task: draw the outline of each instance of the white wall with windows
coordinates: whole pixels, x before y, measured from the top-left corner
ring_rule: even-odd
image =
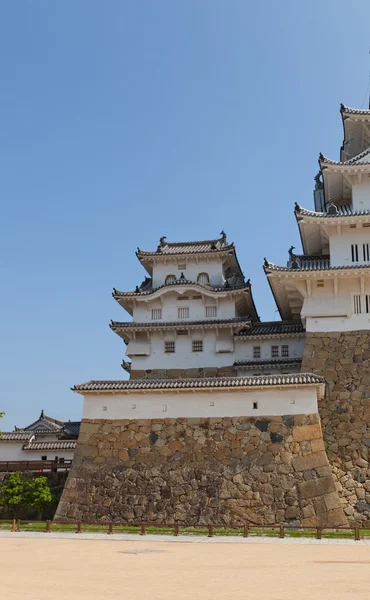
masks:
[[[231,366],[235,359],[233,333],[229,330],[220,329],[217,335],[215,329],[205,329],[202,336],[201,330],[182,330],[176,332],[170,331],[163,331],[163,338],[160,332],[151,332],[151,337],[147,341],[147,347],[148,351],[146,355],[137,356],[132,349],[136,349],[137,340],[131,340],[127,347],[126,355],[130,356],[132,363],[131,370],[163,369],[180,369]],[[140,346],[139,352],[143,351]]]
[[[165,418],[227,417],[240,416],[272,416],[317,413],[317,387],[310,387],[300,386],[296,388],[286,387],[282,389],[267,386],[264,390],[251,388],[244,390],[207,390],[203,392],[196,390],[173,392],[159,393],[154,390],[142,395],[141,392],[124,394],[118,392],[114,394],[88,394],[84,396],[83,419],[142,419]]]
[[[266,337],[266,339],[250,340],[244,341],[240,338],[235,338],[235,361],[266,360],[271,359],[276,360],[279,358],[300,358],[303,356],[304,338],[285,338],[283,337],[279,339]]]
[[[352,203],[354,211],[361,211],[370,209],[370,182],[369,175],[364,175],[361,183],[352,186]],[[368,155],[365,159],[368,160]]]
[[[330,260],[331,266],[352,266],[356,264],[362,265],[369,263],[370,253],[370,227],[363,226],[359,227],[347,225],[341,227],[340,232],[330,230],[329,244],[330,250]]]
[[[160,263],[154,266],[152,276],[154,289],[164,284],[168,275],[174,275],[176,279],[180,278],[182,272],[185,278],[192,281],[198,281],[198,276],[201,283],[205,284],[209,282],[211,286],[223,286],[225,282],[223,271],[222,261],[214,258],[209,260],[200,258],[198,254],[198,262],[194,259],[187,257],[183,259],[177,257],[172,260],[166,256],[166,262]]]
[[[161,320],[164,321],[193,320],[204,320],[209,318],[216,319],[225,319],[234,318],[236,314],[235,301],[230,299],[229,297],[219,298],[210,297],[202,294],[196,289],[189,289],[182,292],[169,291],[163,291],[160,298],[151,301],[147,298],[142,301],[138,301],[133,310],[133,320],[136,322],[145,322]]]

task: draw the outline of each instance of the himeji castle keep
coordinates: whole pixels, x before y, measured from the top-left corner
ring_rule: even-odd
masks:
[[[109,324],[126,346],[126,356],[122,364],[130,378],[117,381],[91,381],[73,386],[74,391],[84,396],[83,417],[72,467],[57,511],[56,520],[112,521],[195,524],[283,523],[308,526],[337,526],[355,523],[370,525],[370,112],[340,106],[344,135],[339,162],[320,155],[314,194],[314,211],[295,203],[294,211],[302,242],[302,254],[290,247],[287,265],[278,266],[266,257],[263,267],[282,320],[261,323],[253,298],[251,283],[244,278],[234,245],[223,231],[216,239],[191,242],[171,242],[162,236],[156,249],[147,252],[138,248],[136,254],[146,279],[132,291],[113,290],[113,297],[129,315],[129,320]]]

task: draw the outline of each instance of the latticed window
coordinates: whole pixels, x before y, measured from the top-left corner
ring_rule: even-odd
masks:
[[[351,254],[352,262],[358,262],[358,245],[356,244],[352,244],[351,247]]]
[[[174,274],[170,274],[166,276],[165,280],[165,284],[169,285],[170,284],[174,283],[176,280],[176,276]]]
[[[174,353],[175,351],[175,342],[173,341],[165,341],[165,353]]]
[[[155,308],[157,309],[152,309],[151,316],[152,314],[152,320],[158,320],[162,319],[162,309],[160,308]]]
[[[180,307],[182,308],[178,308],[178,318],[180,319],[184,319],[189,318],[189,307]]]
[[[192,343],[192,351],[195,352],[199,352],[203,351],[203,340],[193,340]]]
[[[178,270],[185,270],[186,268],[186,263],[182,263],[178,264]]]
[[[369,245],[368,243],[364,243],[363,246],[363,258],[365,262],[369,262]]]
[[[271,357],[274,358],[279,357],[279,347],[280,346],[274,345],[272,346],[271,347]]]
[[[289,346],[287,345],[282,345],[281,348],[281,356],[284,357],[289,357]]]
[[[205,285],[209,284],[209,277],[208,273],[204,272],[198,274],[197,281],[202,284]]]
[[[215,306],[207,306],[206,309],[206,317],[217,317],[217,307]]]
[[[257,359],[261,358],[261,347],[259,346],[254,346],[253,349],[253,358],[256,359]]]
[[[354,313],[356,314],[360,314],[361,312],[361,296],[359,295],[355,295],[353,296],[354,306]]]

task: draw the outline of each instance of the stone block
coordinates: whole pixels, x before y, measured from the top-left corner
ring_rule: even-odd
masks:
[[[322,496],[331,492],[335,492],[335,487],[333,477],[322,477],[324,478],[299,483],[298,486],[302,498],[313,498],[317,497]]]
[[[296,441],[309,441],[322,438],[322,433],[321,429],[320,424],[315,424],[313,425],[306,425],[295,427],[293,430],[293,439]]]
[[[328,460],[325,451],[320,451],[318,452],[314,452],[301,456],[294,458],[292,463],[295,471],[304,471],[309,470],[328,465]]]

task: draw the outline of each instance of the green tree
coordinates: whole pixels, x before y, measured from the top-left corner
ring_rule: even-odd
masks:
[[[27,484],[23,476],[20,473],[16,472],[11,474],[7,482],[2,485],[0,489],[0,505],[5,507],[13,513],[13,517],[18,517],[20,510],[26,505],[26,496]]]
[[[48,504],[54,500],[47,482],[47,478],[43,476],[35,478],[28,482],[25,498],[27,506],[36,509],[38,513],[38,518],[41,519],[43,510],[47,504]]]

